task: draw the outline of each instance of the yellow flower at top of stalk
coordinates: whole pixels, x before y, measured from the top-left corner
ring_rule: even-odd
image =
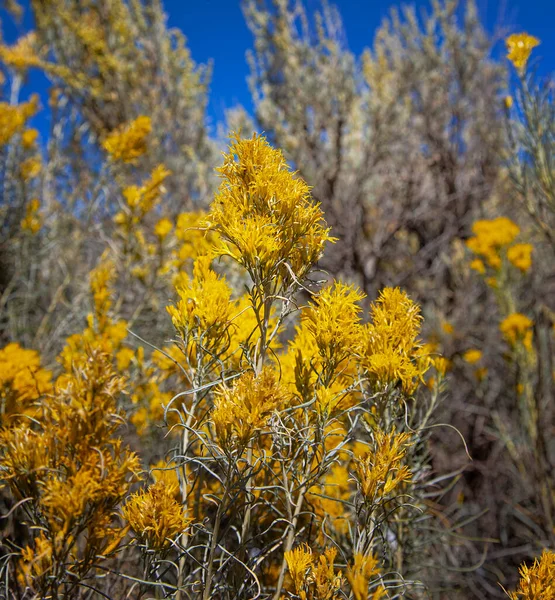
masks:
[[[35,146],[36,140],[38,136],[38,132],[35,128],[30,128],[25,130],[22,134],[22,144],[23,148],[27,150],[31,149]]]
[[[228,255],[244,267],[258,283],[278,287],[305,276],[322,254],[325,242],[331,240],[320,207],[311,199],[309,186],[289,169],[281,151],[272,148],[263,137],[254,135],[252,139],[233,138],[229,151],[225,156],[223,166],[217,169],[223,179],[206,220],[206,225],[220,234],[222,243],[213,252],[218,255]]]
[[[517,590],[513,592],[506,592],[508,597],[512,600],[553,600],[555,597],[555,552],[544,549],[540,558],[535,559],[533,564],[530,568],[526,564],[522,564],[519,570],[520,578],[519,584]]]
[[[508,52],[507,57],[517,69],[523,69],[526,65],[532,50],[534,48],[540,44],[540,40],[526,33],[511,34],[506,40],[506,44]]]
[[[507,249],[507,257],[510,263],[524,273],[528,271],[532,264],[532,258],[533,246],[530,244],[516,244]]]
[[[167,218],[161,218],[156,224],[154,230],[155,235],[161,240],[164,240],[172,230],[173,228],[172,222]]]
[[[500,326],[500,330],[507,342],[513,347],[519,341],[523,343],[526,349],[531,350],[532,346],[532,339],[533,333],[532,331],[533,321],[521,313],[512,313],[501,322]]]
[[[150,117],[142,115],[134,120],[121,126],[107,136],[102,145],[114,161],[121,161],[125,163],[135,163],[137,159],[146,153],[148,149],[147,143],[147,139],[152,130],[152,126]]]
[[[309,572],[314,560],[312,549],[305,543],[285,553],[284,557],[288,566],[289,574],[292,580],[296,594],[300,596],[305,591],[303,591]]]
[[[466,245],[473,253],[483,257],[490,266],[495,269],[500,269],[502,262],[499,252],[503,248],[509,246],[520,233],[519,227],[512,221],[505,217],[499,217],[491,220],[479,220],[474,223],[472,229],[475,235],[467,240]],[[471,267],[481,273],[484,269],[484,264],[472,263]]]

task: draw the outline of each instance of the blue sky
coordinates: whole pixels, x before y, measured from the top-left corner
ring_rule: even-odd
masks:
[[[239,0],[164,0],[170,26],[180,28],[186,36],[194,59],[198,62],[213,61],[213,69],[208,116],[213,126],[223,118],[225,109],[240,103],[248,108],[252,108],[247,82],[248,68],[244,54],[252,45],[252,37],[243,19]],[[541,57],[540,73],[553,73],[555,60],[555,0],[477,0],[478,9],[487,28],[492,33],[500,28],[508,32],[525,31],[541,39],[541,45],[535,52],[535,56]],[[343,18],[350,49],[357,54],[372,43],[374,32],[391,8],[400,4],[399,0],[335,0]],[[1,15],[5,40],[12,41],[20,33],[32,25],[29,19],[25,20],[21,27],[14,27],[5,15]],[[28,87],[41,90],[47,85],[38,74],[33,74]],[[412,0],[420,9],[429,8],[429,0]],[[319,0],[304,0],[310,10],[319,7]],[[498,53],[504,52],[502,43],[498,45]],[[40,118],[47,118],[44,112]],[[21,4],[29,5],[27,0]]]

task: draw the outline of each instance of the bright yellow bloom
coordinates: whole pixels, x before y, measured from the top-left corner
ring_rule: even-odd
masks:
[[[507,249],[507,257],[511,264],[520,270],[524,273],[530,269],[532,262],[532,258],[533,246],[530,244],[515,244]]]
[[[289,571],[290,576],[293,582],[297,595],[301,595],[311,567],[314,561],[312,550],[307,544],[303,544],[292,550],[285,553],[285,558]]]
[[[485,259],[490,266],[495,269],[499,269],[502,265],[502,261],[499,253],[501,249],[511,244],[520,232],[519,227],[509,219],[505,217],[500,217],[490,220],[480,220],[475,222],[472,229],[475,235],[467,240],[466,245],[473,253],[478,255]],[[471,267],[479,272],[484,271],[483,266],[476,262],[471,264]]]
[[[331,239],[319,206],[312,201],[307,184],[290,171],[281,151],[272,148],[262,136],[254,136],[250,139],[234,138],[222,167],[218,169],[223,180],[207,218],[207,225],[220,234],[223,243],[213,251],[219,255],[228,255],[242,265],[260,285],[289,285],[294,278],[302,279],[322,254],[325,242]]]
[[[401,464],[406,452],[406,448],[411,445],[410,435],[403,433],[397,434],[393,431],[387,434],[376,428],[374,432],[374,449],[361,459],[357,459],[355,467],[360,490],[364,497],[371,503],[378,501],[383,497],[388,495],[400,485],[411,481],[412,474],[407,466]]]
[[[381,571],[378,559],[373,555],[364,555],[357,552],[354,557],[354,561],[352,565],[348,565],[346,575],[355,600],[378,600],[386,593],[382,586],[378,587],[371,597],[369,594],[368,587],[372,578],[378,577]]]
[[[363,330],[360,324],[360,315],[362,308],[358,303],[366,296],[354,287],[337,282],[322,290],[311,303],[310,308],[304,311],[303,315],[306,320],[307,329],[313,337],[323,362],[333,370],[346,358],[353,355],[360,343]]]
[[[417,384],[431,364],[430,360],[423,360],[417,338],[422,320],[419,308],[400,288],[384,288],[375,302],[371,306],[372,321],[365,328],[363,339],[365,341],[361,356],[361,363],[377,386],[381,388],[390,384],[400,382],[403,390],[409,394],[413,392]]]
[[[522,69],[525,67],[532,50],[534,48],[540,44],[540,40],[535,37],[525,33],[521,33],[519,34],[511,34],[506,40],[506,44],[508,52],[507,57],[517,69]]]
[[[482,275],[485,274],[486,270],[485,266],[482,260],[480,259],[473,259],[470,264],[470,268]]]
[[[176,537],[186,531],[191,519],[187,518],[183,506],[177,502],[174,496],[174,490],[172,486],[167,486],[164,481],[160,481],[132,495],[122,509],[122,513],[142,544],[153,550],[159,551],[167,548]]]
[[[522,563],[519,571],[520,575],[520,581],[517,590],[513,592],[506,592],[511,600],[555,600],[555,552],[548,550],[544,550],[540,559],[536,558],[531,568]]]
[[[519,341],[521,341],[527,349],[531,350],[532,338],[532,331],[533,321],[521,313],[513,313],[507,317],[501,322],[500,327],[501,332],[508,343],[513,346]]]
[[[470,364],[474,364],[480,361],[482,357],[482,351],[481,351],[477,349],[468,349],[463,355],[463,360],[468,363]]]
[[[512,108],[514,101],[512,96],[509,95],[505,97],[504,100],[505,107],[509,110]]]
[[[137,159],[147,152],[147,139],[152,129],[151,119],[147,116],[139,116],[134,120],[122,126],[108,135],[102,145],[114,161],[121,161],[125,163],[135,163]]]
[[[244,447],[255,434],[266,426],[273,413],[284,406],[287,398],[287,393],[277,380],[275,375],[270,368],[265,368],[257,377],[251,372],[246,373],[236,380],[231,388],[222,386],[218,390],[218,395],[215,401],[211,417],[215,427],[217,437],[222,447],[229,449],[240,448]]]

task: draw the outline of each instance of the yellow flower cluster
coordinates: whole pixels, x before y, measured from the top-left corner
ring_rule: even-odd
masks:
[[[373,554],[367,555],[359,553],[355,553],[353,564],[348,566],[346,574],[349,583],[355,600],[380,600],[385,594],[385,590],[381,584],[375,588],[372,594],[369,594],[369,585],[372,579],[378,577],[381,571],[378,560]]]
[[[82,365],[91,349],[96,349],[114,357],[120,349],[123,341],[127,335],[127,323],[122,320],[113,320],[110,314],[112,303],[112,288],[115,278],[115,268],[113,263],[109,261],[102,261],[97,268],[90,273],[90,287],[93,298],[93,312],[87,316],[87,327],[80,333],[74,334],[66,339],[66,345],[59,356],[59,360],[67,372],[71,371],[71,366],[77,366]]]
[[[388,495],[400,485],[411,481],[412,473],[406,465],[402,465],[402,461],[406,454],[406,450],[411,444],[409,435],[404,433],[397,434],[393,431],[387,434],[377,428],[374,432],[374,448],[364,457],[357,460],[355,465],[358,483],[362,494],[369,502],[373,503]]]
[[[34,157],[30,157],[22,162],[20,166],[20,172],[21,176],[24,181],[28,181],[37,177],[40,173],[42,168],[42,164],[40,156],[36,156]]]
[[[532,346],[533,330],[532,332],[533,321],[521,313],[512,313],[501,322],[500,326],[500,330],[507,342],[514,347],[518,342],[522,342],[524,346],[527,350],[531,350]]]
[[[321,209],[312,201],[307,184],[290,171],[281,151],[272,148],[263,137],[254,135],[252,139],[234,139],[222,167],[218,169],[223,179],[207,218],[207,225],[220,234],[222,243],[213,251],[217,254],[230,256],[247,270],[256,285],[288,286],[295,278],[301,279],[321,256],[326,241],[330,240],[329,231],[325,226]]]
[[[160,551],[170,546],[171,542],[179,535],[185,532],[191,521],[186,515],[184,508],[175,498],[175,488],[171,485],[167,485],[165,481],[161,480],[149,486],[146,490],[141,490],[131,496],[122,509],[122,514],[143,545],[152,550]]]
[[[9,143],[13,136],[21,131],[24,127],[27,121],[36,113],[38,106],[38,96],[31,96],[30,101],[16,106],[13,106],[5,102],[0,102],[0,147]]]
[[[371,322],[366,325],[363,338],[364,342],[361,352],[361,364],[379,388],[399,382],[406,393],[412,393],[431,364],[431,360],[420,352],[421,348],[417,340],[422,320],[418,306],[400,288],[384,288],[375,302],[371,306]]]
[[[540,558],[536,558],[533,565],[529,567],[524,564],[520,567],[520,581],[517,590],[513,592],[506,592],[511,600],[551,600],[555,599],[555,552],[548,550],[544,550]]]
[[[23,71],[32,66],[37,66],[41,63],[36,51],[36,35],[33,31],[18,39],[16,43],[11,46],[0,45],[0,60],[8,66],[18,70]]]
[[[523,69],[526,65],[532,50],[541,43],[536,37],[524,33],[512,34],[506,40],[506,44],[508,52],[507,57],[518,70]]]
[[[162,165],[158,165],[152,172],[149,179],[141,186],[132,185],[123,190],[123,195],[125,199],[125,204],[124,209],[116,214],[114,218],[114,222],[121,227],[126,236],[133,232],[138,224],[142,221],[147,214],[151,212],[158,203],[165,190],[163,186],[165,179],[172,173]]]
[[[463,360],[469,364],[473,365],[480,361],[482,357],[483,353],[478,349],[468,349],[463,355]]]
[[[500,250],[509,246],[520,233],[519,227],[509,219],[505,217],[499,217],[491,220],[480,220],[475,222],[472,228],[474,236],[468,239],[466,243],[468,248],[474,253],[482,257],[493,269],[499,269],[503,263],[500,254]],[[472,266],[476,271],[485,272],[483,264],[476,262]]]
[[[64,556],[64,568],[79,568],[79,573],[87,573],[93,562],[113,551],[126,532],[113,525],[114,509],[128,493],[131,482],[137,480],[139,471],[139,458],[123,446],[122,440],[115,435],[123,416],[116,408],[116,397],[124,391],[122,379],[115,376],[109,358],[96,351],[86,356],[81,366],[63,374],[56,382],[55,391],[40,407],[32,421],[26,420],[0,432],[0,466],[4,479],[16,500],[26,499],[26,519],[34,528],[45,532],[48,543],[39,536],[31,547],[23,549],[22,556],[25,575],[33,576],[32,561],[38,556],[45,561],[36,565],[37,569],[48,566],[48,555]],[[40,582],[35,579],[32,583],[39,597],[45,597],[46,589],[36,589]]]
[[[339,283],[335,284],[322,290],[315,298],[308,310],[304,311],[305,323],[308,331],[313,338],[323,363],[330,365],[333,372],[341,362],[352,355],[360,343],[362,331],[360,320],[361,307],[358,303],[364,298],[364,294],[352,287]]]
[[[276,379],[275,375],[271,369],[265,368],[257,377],[251,372],[244,373],[234,384],[231,388],[221,387],[218,391],[211,417],[214,424],[217,438],[222,448],[229,450],[244,448],[252,437],[263,429],[274,412],[284,407],[287,399],[286,392]]]
[[[532,264],[532,258],[533,246],[530,244],[521,243],[523,244],[516,244],[510,247],[507,251],[507,257],[510,263],[524,273],[526,273],[530,268]]]
[[[305,544],[285,553],[285,558],[295,593],[303,600],[334,600],[339,597],[342,581],[342,575],[340,571],[336,573],[334,563],[337,552],[336,548],[328,548],[317,559],[309,545]]]
[[[148,151],[147,143],[147,139],[152,130],[152,126],[150,117],[142,115],[112,132],[107,136],[103,143],[103,147],[113,160],[133,164]]]
[[[42,368],[39,354],[35,351],[22,348],[16,343],[12,343],[0,349],[0,423],[4,426],[15,421],[20,416],[36,411],[36,407],[33,408],[33,403],[43,395],[51,393],[52,389],[51,380],[51,372]]]
[[[22,134],[22,146],[25,150],[29,150],[34,148],[38,136],[38,132],[35,128],[30,128],[25,130]]]

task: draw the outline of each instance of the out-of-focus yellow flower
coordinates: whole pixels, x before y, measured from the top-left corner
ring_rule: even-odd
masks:
[[[122,126],[108,135],[102,145],[114,161],[121,161],[125,163],[135,163],[137,159],[147,152],[147,139],[152,129],[151,118],[143,115],[138,117],[134,120]]]
[[[485,274],[486,270],[485,266],[482,260],[480,259],[473,259],[470,264],[470,268],[482,275]]]
[[[513,347],[518,341],[522,342],[527,349],[531,351],[532,343],[532,331],[533,321],[521,313],[513,313],[504,319],[500,325],[500,330],[507,342]]]
[[[30,128],[25,130],[22,134],[22,144],[23,148],[27,150],[34,148],[38,136],[38,132],[35,128]]]
[[[506,40],[506,44],[508,52],[507,57],[517,69],[522,69],[525,67],[531,53],[532,49],[540,44],[540,40],[526,33],[522,33],[518,34],[511,34]]]
[[[471,364],[475,364],[481,360],[482,356],[482,351],[481,351],[477,349],[468,349],[463,355],[463,360],[468,363]]]
[[[168,547],[175,538],[186,530],[191,521],[185,514],[184,507],[175,500],[173,488],[161,480],[145,489],[132,495],[122,510],[123,515],[141,542],[149,548],[158,551]]]
[[[42,165],[40,157],[31,157],[22,162],[20,168],[21,177],[25,181],[36,178],[41,172]]]
[[[172,231],[173,227],[172,222],[167,218],[161,218],[156,224],[154,230],[155,235],[161,240],[164,240],[171,231]]]
[[[454,329],[453,325],[449,322],[448,321],[444,321],[441,325],[443,332],[449,335],[453,334],[454,333]]]
[[[506,592],[511,600],[553,600],[555,597],[555,552],[548,550],[544,550],[540,558],[535,559],[533,564],[530,568],[526,564],[522,564],[519,570],[520,577],[520,581],[516,591],[512,592]]]
[[[8,66],[18,70],[23,71],[32,66],[36,66],[40,64],[40,59],[37,54],[35,49],[36,43],[36,35],[33,31],[18,39],[16,43],[11,46],[0,45],[0,60]]]
[[[41,220],[40,216],[38,212],[40,208],[40,202],[37,198],[33,199],[27,204],[25,217],[21,222],[21,227],[24,231],[28,231],[34,235],[40,230],[41,224]]]
[[[485,367],[481,367],[476,369],[474,374],[476,378],[479,382],[483,381],[487,375],[488,371],[489,370]]]
[[[530,269],[532,262],[532,258],[533,246],[530,244],[516,244],[507,249],[507,257],[511,264],[520,270],[524,273]]]
[[[505,107],[509,110],[512,108],[514,102],[512,96],[509,95],[505,97],[504,100]]]
[[[502,262],[500,254],[500,250],[511,244],[520,232],[519,227],[512,221],[505,217],[500,217],[490,220],[480,220],[475,222],[472,229],[475,235],[467,240],[466,245],[473,253],[482,257],[493,268],[497,270],[501,268]],[[485,271],[483,264],[472,262],[471,267],[479,272]]]
[[[8,422],[22,415],[27,414],[32,407],[33,402],[42,396],[52,391],[51,372],[41,368],[40,356],[36,351],[23,348],[16,343],[11,343],[0,349],[0,423],[5,426]]]
[[[34,94],[28,102],[13,106],[5,102],[0,102],[0,147],[7,144],[14,135],[22,130],[28,120],[36,113],[38,106],[38,96]]]

